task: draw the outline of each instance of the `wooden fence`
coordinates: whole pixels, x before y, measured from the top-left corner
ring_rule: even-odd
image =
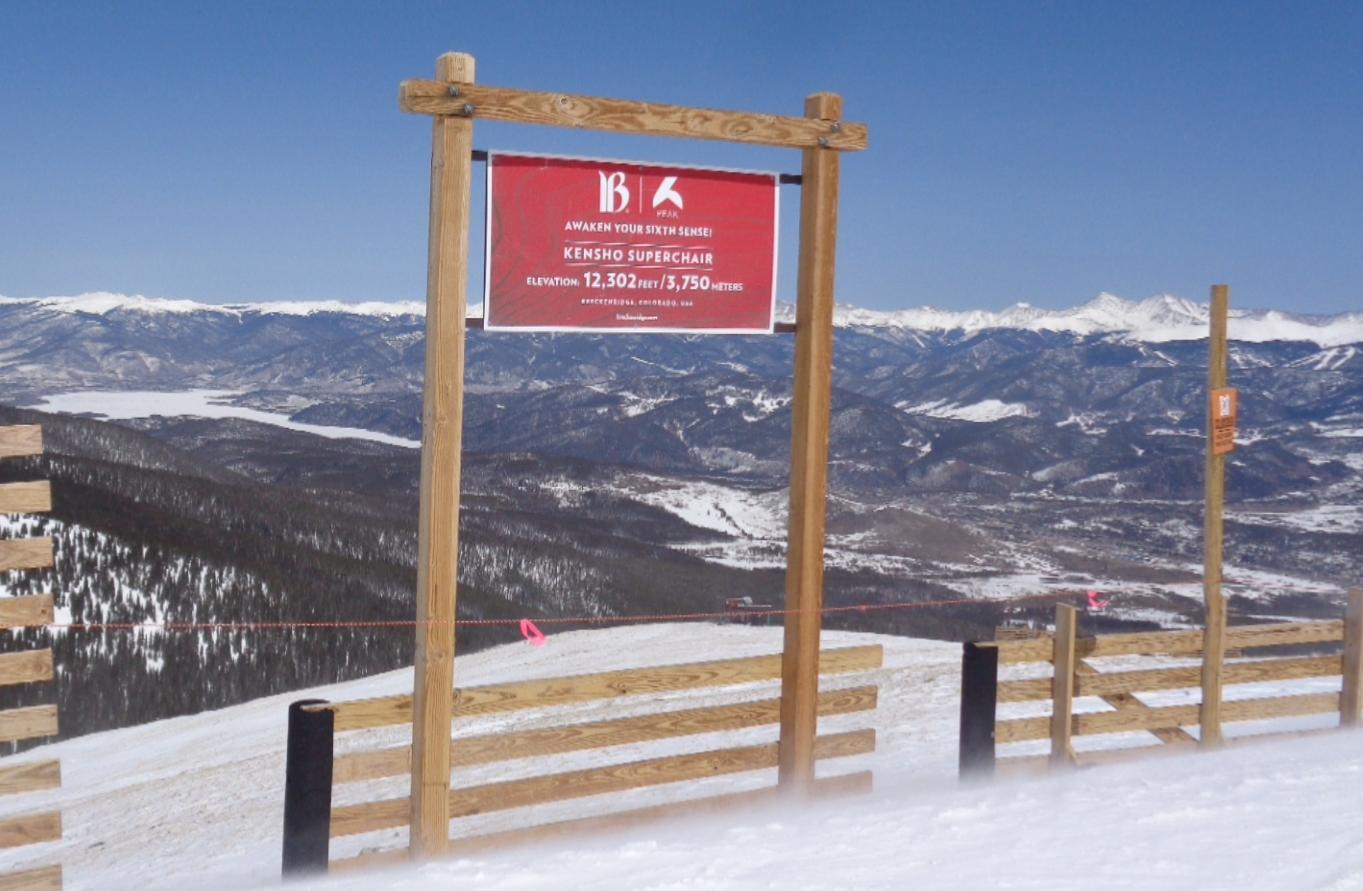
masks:
[[[410,745],[350,750],[335,756],[335,736],[412,723],[412,697],[396,696],[342,703],[295,703],[291,712],[284,846],[284,873],[341,869],[406,858],[406,846],[330,861],[330,839],[409,827],[410,803],[406,796],[332,807],[332,788],[410,774]],[[532,709],[552,709],[629,697],[636,706],[650,696],[780,681],[782,656],[777,654],[492,685],[455,690],[452,710],[457,721]],[[774,725],[779,722],[779,698],[766,698],[517,731],[453,738],[450,769]],[[449,790],[451,820],[511,809],[778,767],[777,742],[668,755]],[[598,830],[611,825],[633,825],[642,820],[763,800],[777,793],[775,786],[476,836],[458,835],[450,851],[457,854],[558,834]],[[821,653],[820,672],[822,676],[851,674],[881,668],[883,649],[877,645],[828,650]],[[856,686],[819,693],[818,714],[824,717],[870,711],[877,707],[877,686]],[[875,748],[875,729],[869,728],[818,736],[815,757],[829,759],[871,753]],[[816,781],[815,794],[826,795],[870,790],[871,772],[865,771]]]
[[[60,763],[57,759],[6,764],[14,759],[0,759],[0,795],[10,796],[57,788],[61,785]],[[59,731],[56,705],[40,705],[0,711],[0,742],[11,743],[55,735]],[[62,817],[57,810],[0,819],[0,848],[13,848],[62,839]],[[50,648],[0,654],[0,687],[53,681],[54,677],[53,655]],[[0,572],[50,569],[53,565],[53,541],[49,538],[0,540]],[[53,601],[51,595],[0,598],[0,629],[7,630],[46,625],[53,621]],[[0,516],[51,511],[51,490],[48,481],[0,483]],[[63,881],[60,864],[0,874],[0,891],[60,889]],[[0,426],[0,459],[40,455],[43,449],[40,426]]]
[[[1201,665],[1160,665],[1124,670],[1100,670],[1087,660],[1107,657],[1146,656],[1168,661],[1201,657],[1203,641],[1202,630],[1117,634],[1078,639],[1075,608],[1063,604],[1057,608],[1056,631],[1035,638],[966,643],[963,661],[960,755],[961,775],[991,773],[996,768],[1028,768],[1122,760],[1195,745],[1198,739],[1187,730],[1199,724],[1199,703],[1149,706],[1138,694],[1200,688],[1202,673]],[[1225,630],[1225,642],[1228,652],[1256,651],[1255,659],[1242,656],[1226,660],[1221,681],[1226,686],[1341,676],[1341,692],[1317,692],[1222,700],[1221,721],[1241,722],[1338,712],[1341,726],[1359,725],[1363,687],[1363,591],[1350,594],[1345,620],[1236,626]],[[1073,741],[1076,736],[1138,732],[1146,732],[1158,740],[1151,745],[1075,752]],[[1050,700],[1050,715],[997,720],[997,705]],[[1051,676],[998,681],[1000,664],[1051,663]],[[995,747],[999,745],[1049,739],[1049,755],[998,758]],[[1343,642],[1342,653],[1262,657],[1279,647],[1319,648]],[[1096,697],[1110,708],[1102,711],[1074,712],[1076,697]],[[1278,731],[1239,737],[1228,742],[1285,735]]]

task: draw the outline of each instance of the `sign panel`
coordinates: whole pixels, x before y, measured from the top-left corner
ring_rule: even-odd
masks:
[[[486,329],[532,331],[771,333],[774,321],[778,209],[778,175],[621,162],[497,153],[489,155],[484,312]]]
[[[1234,388],[1222,388],[1211,390],[1212,440],[1213,454],[1218,455],[1231,453],[1234,449],[1238,409],[1238,391]]]

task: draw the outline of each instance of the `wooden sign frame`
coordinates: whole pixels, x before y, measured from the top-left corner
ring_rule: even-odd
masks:
[[[823,583],[837,214],[841,152],[866,149],[867,125],[842,121],[842,99],[834,93],[815,93],[806,98],[803,117],[785,117],[476,85],[474,56],[449,52],[437,59],[435,80],[404,80],[398,93],[401,111],[433,116],[422,459],[420,501],[411,791],[410,852],[414,860],[439,855],[448,850],[451,732],[467,292],[474,119],[633,134],[715,140],[803,150],[785,622],[780,709],[779,786],[807,795],[813,787]]]

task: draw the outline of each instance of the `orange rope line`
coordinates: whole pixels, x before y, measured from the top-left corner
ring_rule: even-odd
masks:
[[[874,603],[827,607],[811,611],[781,608],[726,610],[718,612],[667,613],[612,616],[547,617],[532,620],[538,625],[606,625],[680,621],[691,621],[756,617],[784,616],[804,613],[833,614],[928,608],[955,605],[1005,606],[1023,601],[1056,600],[1086,596],[1086,592],[1053,592],[1045,594],[1031,595],[995,601],[976,598],[887,603]],[[357,629],[411,628],[434,625],[450,625],[461,627],[519,625],[521,618],[439,620],[357,620],[224,622],[98,623],[52,623],[30,626],[0,626],[5,629],[27,627],[75,631],[115,631],[148,630],[186,632],[228,630]]]

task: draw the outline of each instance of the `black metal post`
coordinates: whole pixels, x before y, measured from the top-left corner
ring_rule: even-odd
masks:
[[[962,778],[992,776],[995,765],[995,736],[998,670],[998,647],[965,642],[963,649],[959,757],[959,774]]]
[[[285,878],[326,872],[329,864],[329,852],[334,729],[334,712],[330,710],[305,711],[304,706],[328,704],[326,700],[308,699],[292,703],[289,708],[282,861],[282,873]]]

